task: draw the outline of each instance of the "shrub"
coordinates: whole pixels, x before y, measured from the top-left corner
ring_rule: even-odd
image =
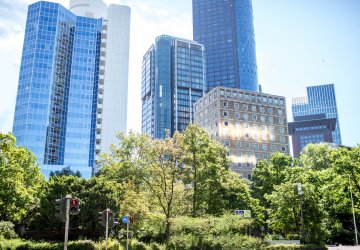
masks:
[[[4,221],[0,221],[0,236],[3,236],[3,238],[8,239],[13,239],[18,238],[18,237],[14,230],[14,224],[10,222]]]
[[[142,242],[138,241],[134,239],[131,242],[131,250],[147,250],[146,244]]]
[[[166,249],[165,245],[161,245],[157,243],[151,243],[150,248],[152,250],[165,250]]]
[[[291,245],[279,244],[277,245],[273,245],[267,246],[262,249],[267,250],[325,250],[328,249],[324,246],[314,244],[300,245]]]
[[[68,249],[71,250],[96,250],[94,242],[90,240],[84,240],[80,241],[75,241],[69,242]]]

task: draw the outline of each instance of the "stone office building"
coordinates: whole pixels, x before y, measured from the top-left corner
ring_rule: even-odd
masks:
[[[286,103],[284,97],[249,91],[231,88],[217,87],[209,92],[195,103],[195,122],[201,127],[207,130],[211,137],[224,144],[229,150],[229,155],[231,163],[230,168],[245,178],[251,179],[253,169],[259,160],[269,160],[272,153],[279,152],[289,154],[289,140],[286,115]]]

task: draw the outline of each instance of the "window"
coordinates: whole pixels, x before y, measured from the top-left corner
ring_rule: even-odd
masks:
[[[240,127],[240,122],[236,121],[238,122],[235,122],[235,127],[238,128]]]
[[[258,134],[254,134],[253,136],[254,140],[258,140]]]
[[[248,114],[244,114],[243,116],[244,120],[248,120],[249,119],[249,115]]]
[[[223,132],[224,136],[227,136],[225,137],[229,136],[229,130],[228,129],[224,129]]]
[[[236,146],[237,148],[241,148],[241,141],[236,141]]]
[[[274,122],[274,118],[270,116],[271,117],[268,117],[270,125],[271,124],[275,123]]]
[[[243,110],[247,111],[248,109],[248,105],[244,104],[243,105]]]
[[[248,168],[251,168],[251,163],[247,162],[246,164]]]
[[[281,125],[285,124],[284,123],[284,119],[283,118],[279,118],[278,124]]]
[[[249,124],[248,123],[244,123],[244,128],[248,129],[249,128]]]
[[[251,108],[252,111],[255,112],[256,112],[257,108],[256,110],[256,105],[252,105]]]
[[[267,141],[267,135],[265,133],[263,136],[262,134],[262,139],[263,141]]]
[[[234,115],[234,116],[236,119],[240,119],[240,113],[239,112],[235,112]]]
[[[257,125],[253,125],[254,132],[255,131],[259,130],[258,129]]]
[[[250,152],[246,152],[246,157],[249,158],[251,157],[251,153]]]
[[[238,94],[237,92],[233,92],[233,98],[237,98]]]
[[[250,137],[249,133],[246,133],[245,136],[246,139],[249,139]]]
[[[223,102],[223,106],[226,107],[228,107],[228,102]]]
[[[279,116],[283,116],[283,110],[282,109],[278,109],[278,114]]]
[[[267,152],[268,148],[267,144],[262,144],[262,148],[265,152],[266,150]]]
[[[230,141],[224,141],[224,146],[229,147],[230,147]]]
[[[262,131],[266,131],[266,126],[264,125],[262,125],[261,128]]]
[[[279,105],[282,106],[284,105],[284,100],[283,99],[279,99]]]
[[[260,121],[264,123],[265,123],[265,116],[260,116]]]
[[[239,161],[237,165],[239,169],[240,168],[242,167],[242,163],[240,162]]]
[[[258,161],[260,158],[260,154],[256,153],[255,152],[255,157]]]
[[[282,152],[286,152],[286,147],[282,146],[284,147],[281,148]]]
[[[235,109],[239,109],[240,106],[239,103],[234,103],[234,107]]]
[[[231,97],[231,92],[230,91],[226,91],[226,95],[227,97]]]
[[[271,150],[272,152],[276,152],[276,146],[275,145],[271,145]]]
[[[228,112],[226,111],[224,111],[223,114],[224,117],[228,117]]]
[[[260,112],[263,113],[265,112],[265,108],[264,107],[260,107]]]
[[[222,96],[222,98],[225,94],[224,90],[220,90],[220,96]]]
[[[269,158],[269,154],[264,154],[264,159],[268,160]]]
[[[252,118],[253,121],[257,121],[257,115],[253,115]]]
[[[286,142],[286,140],[285,136],[280,136],[280,141],[282,142]]]
[[[240,131],[236,131],[236,138],[240,138],[241,136],[241,135]]]
[[[271,141],[275,141],[275,136],[273,135],[269,135],[270,142]]]
[[[228,121],[224,121],[224,126],[229,126],[229,122]]]
[[[274,126],[269,126],[269,131],[274,132]]]
[[[249,142],[245,142],[245,146],[246,148],[250,148],[250,143]]]
[[[285,128],[283,127],[279,127],[279,132],[281,133],[285,133]]]
[[[273,114],[273,108],[268,107],[270,108],[268,108],[268,113],[271,114]]]
[[[254,143],[254,149],[257,150],[259,149],[259,144],[258,143]]]
[[[242,157],[242,152],[237,152],[237,157]]]
[[[252,179],[252,175],[250,174],[249,173],[247,178],[250,180]]]

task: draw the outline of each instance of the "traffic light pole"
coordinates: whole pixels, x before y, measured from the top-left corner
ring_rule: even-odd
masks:
[[[68,239],[69,223],[69,216],[70,204],[70,200],[72,197],[71,195],[67,195],[65,196],[66,202],[66,217],[65,228],[64,245],[64,250],[67,250],[68,244]]]
[[[127,237],[126,250],[130,249],[129,248],[129,223],[130,223],[128,220],[127,225]]]
[[[108,207],[106,210],[106,250],[108,250],[108,237],[109,221],[109,214],[110,210]]]

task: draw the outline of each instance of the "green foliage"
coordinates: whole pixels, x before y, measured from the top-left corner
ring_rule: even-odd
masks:
[[[273,245],[267,246],[261,249],[268,250],[326,250],[327,248],[327,247],[320,245],[313,244],[301,245],[292,245],[286,244],[288,245],[282,244],[276,244],[278,245]]]
[[[131,244],[130,249],[133,250],[147,250],[147,247],[145,243],[138,241],[134,239],[134,240],[131,241]]]
[[[18,238],[18,237],[14,230],[14,225],[13,223],[4,221],[0,221],[0,237],[2,237],[6,239],[13,239]]]
[[[11,134],[0,133],[0,220],[10,221],[14,223],[26,222],[34,213],[38,207],[43,193],[43,187],[45,180],[36,162],[35,156],[27,149],[16,145],[15,137]]]

